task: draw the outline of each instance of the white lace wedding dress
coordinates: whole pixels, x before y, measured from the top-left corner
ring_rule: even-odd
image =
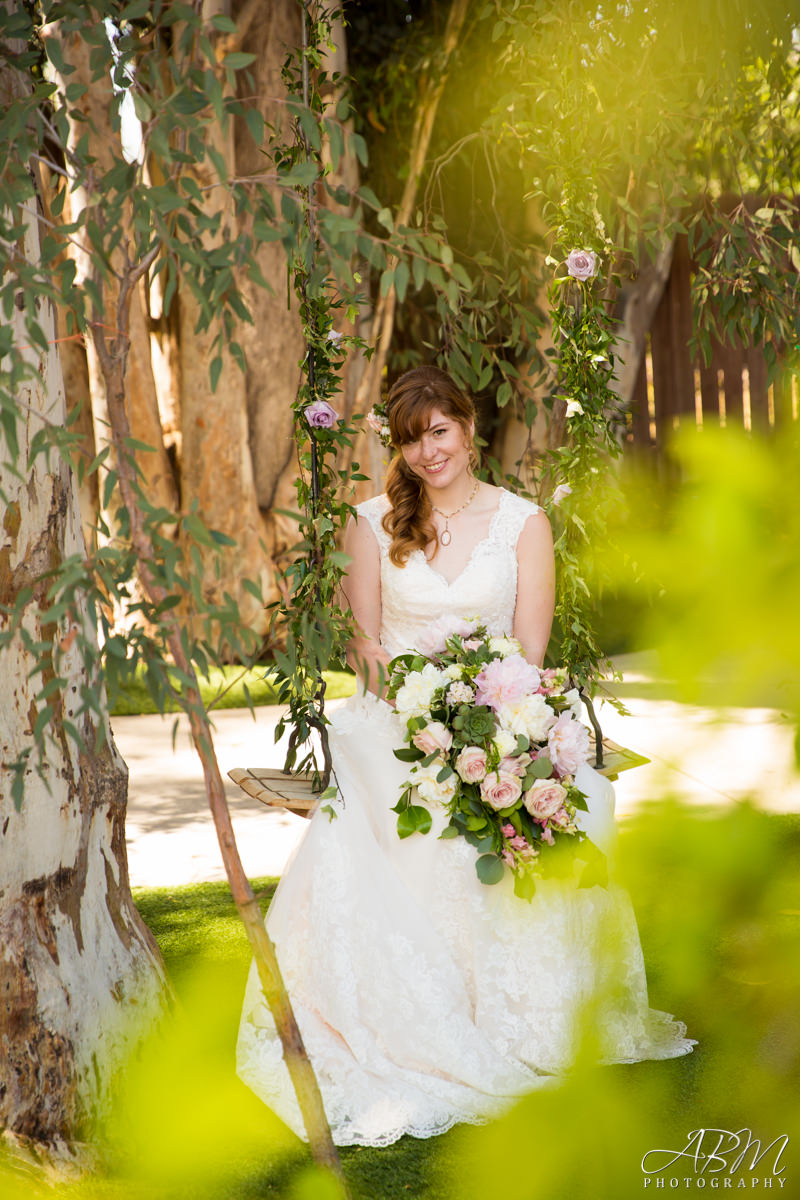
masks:
[[[421,1138],[439,1134],[458,1122],[479,1123],[503,1111],[519,1095],[546,1084],[570,1065],[576,1051],[575,1027],[584,1005],[592,1004],[591,1026],[602,1062],[623,1062],[678,1056],[692,1049],[683,1025],[648,1007],[645,973],[635,920],[627,894],[615,886],[580,889],[565,879],[541,882],[531,903],[514,897],[509,877],[493,887],[479,883],[474,868],[475,850],[462,839],[437,840],[447,814],[435,812],[432,832],[399,840],[393,808],[407,769],[391,752],[402,743],[402,730],[392,708],[368,693],[355,696],[333,715],[330,738],[339,795],[336,820],[318,810],[286,871],[271,904],[267,922],[337,1144],[384,1145],[407,1133]],[[411,647],[432,622],[444,616],[480,617],[494,635],[510,631],[516,601],[516,541],[534,505],[504,491],[486,536],[452,586],[416,551],[402,570],[391,563],[381,520],[387,501],[379,496],[357,509],[374,530],[381,553],[382,642],[392,656]],[[243,1080],[302,1137],[302,1122],[274,1026],[251,969],[238,1042],[238,1071]],[[587,764],[576,780],[590,801],[583,828],[604,851],[614,850],[613,788]]]

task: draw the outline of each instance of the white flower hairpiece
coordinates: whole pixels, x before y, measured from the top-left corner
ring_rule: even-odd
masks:
[[[376,433],[385,447],[391,446],[391,436],[389,423],[385,404],[382,402],[377,402],[367,415],[366,420],[371,429]]]

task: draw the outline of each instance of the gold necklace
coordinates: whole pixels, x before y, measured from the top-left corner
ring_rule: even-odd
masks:
[[[480,481],[476,480],[472,491],[469,497],[459,508],[448,514],[435,505],[431,504],[432,510],[445,518],[445,527],[439,536],[439,541],[442,546],[448,546],[452,540],[452,535],[449,530],[449,520],[469,506],[476,495]]]

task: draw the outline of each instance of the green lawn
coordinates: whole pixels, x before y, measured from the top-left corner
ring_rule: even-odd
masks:
[[[651,1004],[678,1014],[701,1044],[688,1058],[610,1067],[579,1066],[565,1082],[525,1098],[503,1119],[481,1128],[460,1127],[430,1141],[405,1138],[385,1149],[347,1148],[340,1153],[354,1200],[627,1200],[643,1195],[642,1157],[649,1149],[683,1146],[691,1129],[750,1129],[767,1144],[784,1133],[790,1134],[786,1195],[800,1195],[800,1116],[795,1099],[800,1062],[796,1015],[800,1009],[800,818],[766,815],[743,805],[719,813],[698,813],[665,802],[625,825],[620,841],[618,875],[632,895],[647,963]],[[103,1133],[110,1151],[103,1168],[90,1180],[57,1191],[70,1200],[337,1200],[337,1191],[312,1168],[307,1150],[233,1075],[235,1039],[250,956],[243,930],[224,883],[176,888],[136,890],[135,901],[158,942],[178,1000],[167,1030],[129,1065],[119,1082],[115,1116]],[[39,1200],[53,1190],[9,1184],[0,1178],[2,1200]],[[265,910],[277,881],[257,878],[253,883]],[[685,1160],[678,1176],[694,1174]],[[758,1171],[739,1172],[749,1181]]]
[[[266,664],[248,669],[238,666],[211,667],[207,678],[200,678],[201,695],[207,708],[248,708],[248,692],[253,706],[271,705],[279,702],[270,667]],[[145,680],[145,667],[140,664],[133,680],[127,683],[115,702],[112,714],[116,716],[152,713],[159,711],[148,690]],[[326,683],[326,700],[350,696],[355,691],[355,676],[347,671],[325,671],[324,676]],[[173,703],[167,711],[174,711],[176,707]]]
[[[143,1093],[137,1103],[140,1119],[149,1098],[162,1097],[151,1117],[159,1136],[154,1138],[149,1119],[143,1131],[154,1155],[153,1170],[159,1181],[142,1180],[142,1198],[225,1200],[254,1200],[258,1197],[279,1197],[283,1200],[327,1200],[330,1191],[311,1168],[308,1150],[274,1118],[232,1073],[236,1033],[250,957],[246,938],[226,884],[202,884],[172,889],[135,889],[136,904],[156,937],[182,1008],[181,1045],[160,1050],[156,1064],[147,1068]],[[388,1149],[346,1148],[340,1152],[355,1200],[370,1200],[418,1197],[423,1200],[449,1200],[446,1184],[436,1185],[435,1170],[448,1159],[448,1136],[428,1142],[406,1137]],[[265,878],[252,881],[265,912],[277,881]],[[182,1137],[188,1142],[188,1162],[173,1151]],[[124,1168],[147,1165],[137,1152]],[[203,1147],[197,1147],[196,1129],[205,1130]],[[213,1097],[224,1099],[225,1113],[221,1114]],[[184,1086],[175,1086],[175,1076],[185,1072]],[[129,1200],[137,1192],[123,1191],[119,1199]],[[208,1128],[223,1119],[223,1131]],[[100,1189],[99,1199],[117,1195]],[[167,1179],[176,1172],[189,1180]]]

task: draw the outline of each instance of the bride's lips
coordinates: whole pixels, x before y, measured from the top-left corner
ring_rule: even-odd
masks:
[[[429,466],[425,465],[422,468],[428,473],[438,474],[447,464],[447,460],[445,460]]]

